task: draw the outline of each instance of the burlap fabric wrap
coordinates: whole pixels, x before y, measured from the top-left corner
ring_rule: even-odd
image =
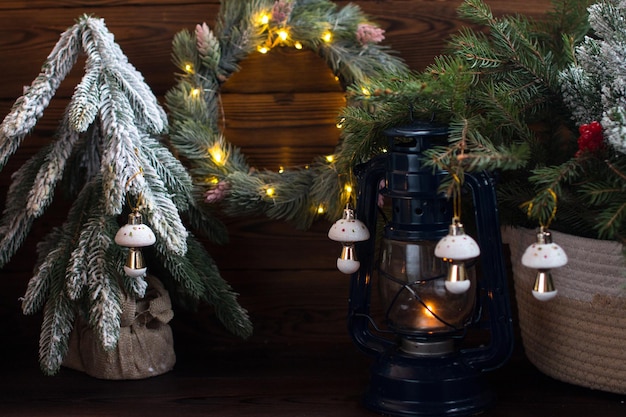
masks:
[[[92,328],[81,318],[77,319],[70,340],[69,350],[64,362],[64,366],[84,372],[96,378],[116,380],[127,379],[141,379],[162,374],[171,370],[175,363],[172,331],[168,323],[174,317],[169,294],[160,281],[154,277],[147,276],[148,287],[144,299],[136,300],[126,296],[123,301],[120,335],[117,347],[110,351],[105,351],[98,341]]]
[[[626,273],[622,245],[614,242],[583,238],[552,231],[553,241],[561,246],[568,254],[569,262],[565,267],[553,269],[552,274],[558,293],[555,299],[547,302],[537,301],[531,293],[537,271],[521,266],[521,258],[527,246],[536,241],[536,230],[503,228],[503,241],[510,246],[517,304],[523,345],[528,359],[542,372],[556,379],[589,388],[622,394],[626,393],[626,350],[623,345],[626,340]]]

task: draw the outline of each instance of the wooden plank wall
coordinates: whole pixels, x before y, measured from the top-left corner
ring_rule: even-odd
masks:
[[[256,330],[251,340],[244,342],[230,338],[213,322],[210,307],[195,313],[178,312],[174,330],[190,330],[202,350],[209,344],[216,346],[328,345],[350,343],[345,327],[348,287],[348,279],[333,268],[340,249],[326,238],[328,222],[319,222],[308,231],[298,231],[290,225],[261,218],[226,219],[232,240],[227,246],[209,248],[224,276],[241,295],[240,302],[250,311]],[[170,58],[172,37],[181,29],[193,30],[196,24],[205,21],[212,26],[220,1],[184,0],[3,0],[0,4],[0,116],[4,117],[13,102],[36,76],[42,63],[62,32],[84,13],[103,17],[129,59],[144,75],[147,82],[161,98],[174,83],[175,70]],[[266,57],[255,53],[242,63],[242,70],[226,83],[223,92],[226,137],[232,142],[242,147],[253,165],[270,169],[307,163],[316,155],[330,152],[338,140],[335,115],[344,102],[341,90],[322,61],[311,52],[277,51]],[[385,41],[415,70],[424,69],[443,48],[446,38],[462,25],[455,15],[460,0],[354,0],[387,31]],[[11,262],[1,271],[0,318],[3,327],[2,342],[5,347],[23,339],[29,346],[37,343],[40,317],[22,317],[18,298],[24,293],[32,268],[36,244],[46,231],[65,219],[69,202],[55,201],[49,213],[37,221],[26,243]],[[83,70],[80,65],[63,84],[41,122],[0,175],[0,205],[4,199],[12,172],[50,138],[58,119]],[[540,16],[549,7],[549,0],[514,2],[507,0],[487,0],[496,14],[519,12]]]

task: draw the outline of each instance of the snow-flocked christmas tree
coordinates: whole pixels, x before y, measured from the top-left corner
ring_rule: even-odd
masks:
[[[560,78],[563,88],[564,101],[572,111],[573,119],[580,125],[596,121],[601,122],[607,140],[614,148],[622,153],[626,153],[626,68],[624,64],[626,60],[626,1],[604,1],[589,6],[589,21],[595,36],[588,36],[575,48],[575,62],[562,72]]]
[[[185,168],[169,151],[159,136],[168,131],[166,114],[138,71],[130,64],[101,19],[83,16],[63,34],[45,62],[39,75],[16,102],[0,126],[0,170],[34,127],[81,53],[86,55],[85,71],[61,120],[54,141],[40,150],[13,175],[0,225],[0,268],[7,263],[25,240],[33,223],[49,206],[57,189],[64,187],[74,199],[64,225],[54,229],[38,246],[38,260],[21,306],[26,315],[43,309],[43,320],[40,338],[40,363],[44,373],[53,374],[59,369],[67,352],[69,339],[76,317],[81,314],[93,328],[102,347],[109,350],[116,346],[120,330],[121,298],[124,293],[141,299],[146,289],[145,277],[129,277],[124,270],[127,249],[115,244],[114,237],[129,210],[138,210],[156,235],[156,242],[152,251],[163,281],[178,302],[190,308],[205,301],[214,306],[216,317],[234,334],[246,338],[252,331],[247,313],[237,302],[236,295],[223,279],[209,254],[183,223],[182,214],[193,228],[201,230],[211,241],[222,242],[226,233],[222,224],[213,217],[205,205],[198,207],[192,196],[192,182]]]

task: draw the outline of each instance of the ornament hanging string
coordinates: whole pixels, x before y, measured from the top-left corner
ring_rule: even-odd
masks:
[[[141,192],[137,197],[137,201],[135,206],[131,203],[129,193],[130,185],[134,179],[141,175],[143,177],[143,168],[139,166],[139,171],[137,172],[127,180],[125,187],[126,191],[126,196],[127,202],[134,212],[138,212],[141,207],[143,203],[143,196]]]
[[[452,190],[453,208],[453,223],[459,223],[461,218],[461,201],[460,194],[461,180],[457,174],[453,173],[451,175],[454,181],[455,185]]]
[[[546,190],[554,201],[554,205],[550,214],[550,215],[546,221],[543,221],[540,217],[539,224],[542,231],[547,230],[552,222],[556,216],[558,204],[558,198],[556,193],[550,188]],[[527,216],[531,218],[534,205],[533,201],[528,202]]]

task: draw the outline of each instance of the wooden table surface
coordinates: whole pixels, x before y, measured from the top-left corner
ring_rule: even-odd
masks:
[[[178,360],[174,370],[164,375],[138,381],[117,381],[99,380],[78,372],[64,368],[58,375],[51,377],[41,375],[36,362],[36,343],[23,343],[18,351],[4,353],[0,391],[0,416],[40,417],[133,416],[161,417],[174,416],[337,417],[376,416],[360,405],[360,397],[367,383],[369,360],[351,344],[289,345],[247,349],[244,344],[237,348],[223,349],[207,347],[205,339],[194,343],[186,337],[197,336],[175,332]],[[504,367],[489,374],[488,379],[499,397],[494,407],[482,414],[486,417],[626,417],[626,396],[594,391],[556,381],[538,372],[524,357],[519,348]]]

